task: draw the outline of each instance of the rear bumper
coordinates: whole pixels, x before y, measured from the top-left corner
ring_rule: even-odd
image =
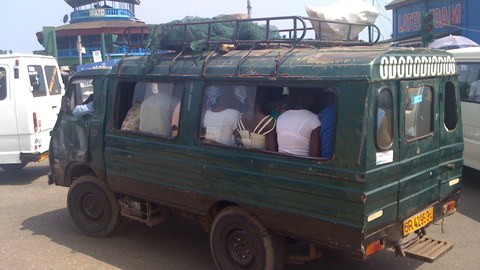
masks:
[[[372,243],[379,240],[386,245],[384,247],[392,247],[397,248],[401,246],[404,239],[406,239],[410,235],[403,235],[403,222],[411,216],[409,216],[377,231],[365,237],[365,247]],[[425,207],[420,209],[416,212],[411,214],[412,216],[425,210],[433,207],[434,214],[433,221],[426,225],[422,230],[437,222],[441,220],[445,217],[455,212],[456,211],[450,211],[444,212],[444,206],[448,203],[454,201],[456,206],[458,206],[459,199],[460,195],[460,190],[456,190],[458,191],[453,192],[439,200]]]
[[[42,153],[38,152],[32,153],[20,153],[20,159],[22,163],[35,162],[39,162],[44,160],[48,158],[48,151],[46,151]]]

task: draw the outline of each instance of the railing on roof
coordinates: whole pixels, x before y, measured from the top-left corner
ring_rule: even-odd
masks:
[[[378,42],[380,37],[380,32],[378,27],[373,24],[353,23],[338,21],[325,20],[296,16],[285,16],[283,17],[277,17],[246,19],[216,20],[187,22],[161,25],[162,29],[168,28],[169,29],[179,28],[183,32],[183,36],[176,40],[162,40],[161,46],[181,48],[183,50],[191,46],[195,40],[187,40],[187,34],[190,30],[189,28],[202,25],[208,27],[208,32],[202,42],[212,49],[222,44],[253,46],[260,45],[267,46],[277,44],[288,44],[294,47],[305,45],[322,47],[329,46],[359,46],[372,45]],[[252,40],[240,39],[240,29],[242,24],[251,23],[264,26],[265,32],[263,38]],[[213,26],[223,24],[235,24],[235,33],[231,39],[220,39],[214,38]],[[331,27],[336,28],[342,27],[347,30],[341,33],[342,38],[336,39],[323,33],[327,27]],[[368,41],[360,40],[352,34],[354,28],[365,28],[368,33]],[[273,24],[283,22],[290,22],[289,27],[278,29]],[[316,28],[307,25],[307,21],[316,26]],[[276,31],[281,35],[271,35]],[[160,36],[165,31],[160,31]],[[306,37],[311,36],[311,38]]]
[[[158,52],[174,47],[178,54],[171,61],[169,65],[169,74],[171,74],[176,63],[188,49],[192,49],[191,45],[199,40],[187,40],[187,33],[192,32],[190,27],[202,25],[207,27],[207,35],[200,41],[206,46],[205,50],[212,50],[204,60],[202,66],[202,76],[206,76],[206,68],[210,60],[223,45],[231,45],[235,48],[247,48],[246,52],[240,59],[237,65],[237,76],[241,76],[240,71],[242,65],[254,49],[278,45],[283,46],[287,45],[291,48],[284,53],[277,56],[275,60],[274,76],[278,75],[279,68],[288,55],[294,48],[303,46],[314,47],[349,46],[367,46],[376,44],[380,38],[380,29],[373,24],[352,23],[336,21],[316,19],[297,16],[286,16],[280,17],[246,19],[216,20],[200,21],[180,23],[172,23],[160,25],[159,29],[154,29],[149,32],[149,44],[144,46],[149,48],[150,54],[146,59],[144,72],[148,72],[148,69],[153,67],[155,56]],[[264,34],[263,38],[250,40],[240,39],[240,29],[243,23],[252,23],[256,24],[263,23],[264,30]],[[217,24],[235,24],[234,37],[229,39],[214,37],[213,26]],[[343,26],[346,30],[343,34],[343,38],[334,40],[321,32],[330,28],[324,28],[326,23],[328,26],[337,25]],[[360,27],[365,28],[368,33],[368,41],[359,40],[357,35],[352,35],[354,27]],[[181,33],[179,38],[162,38],[161,35],[174,28],[180,28]],[[278,29],[272,25],[281,21],[290,21],[290,27]],[[307,21],[316,26],[316,28],[307,25]],[[128,37],[127,31],[125,31],[124,36]],[[307,38],[310,34],[313,38]],[[126,38],[127,43],[131,39]]]

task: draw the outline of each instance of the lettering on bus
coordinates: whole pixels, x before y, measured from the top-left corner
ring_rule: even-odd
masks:
[[[446,26],[457,25],[461,25],[461,4],[454,5],[446,6],[430,9],[430,11],[434,16],[434,28],[442,28]],[[399,33],[403,33],[416,32],[421,30],[421,12],[413,12],[399,15],[397,20],[398,30]]]
[[[455,74],[456,70],[456,66],[454,58],[450,56],[383,56],[380,61],[380,76],[383,80],[392,79],[413,78],[437,76],[446,76]]]

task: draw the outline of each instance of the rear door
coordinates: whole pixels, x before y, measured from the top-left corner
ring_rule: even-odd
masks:
[[[444,85],[442,97],[440,104],[441,109],[440,122],[440,171],[441,175],[438,179],[440,186],[440,196],[445,197],[450,193],[460,189],[460,178],[462,174],[463,162],[462,156],[463,144],[463,124],[461,120],[460,97],[458,85],[448,80]]]
[[[5,64],[0,64],[0,110],[2,117],[2,123],[0,126],[0,163],[20,163],[18,153],[20,149],[19,148],[17,125],[17,116],[16,112],[14,91],[12,91],[14,82],[11,79],[12,74],[9,74],[13,71]]]
[[[438,169],[440,135],[439,120],[439,83],[433,80],[417,80],[413,81],[401,81],[399,94],[401,104],[399,112],[400,116],[399,134],[400,142],[400,160],[401,164],[398,201],[399,215],[399,220],[403,220],[413,215],[422,210],[439,197],[439,191],[437,177],[440,173]]]
[[[54,127],[61,104],[61,99],[63,90],[63,86],[59,75],[59,71],[56,65],[50,65],[30,64],[28,68],[30,83],[33,88],[34,104],[31,104],[33,109],[32,113],[36,114],[37,123],[38,127],[36,131],[36,139],[40,142],[38,152],[47,152],[50,139],[50,132]]]

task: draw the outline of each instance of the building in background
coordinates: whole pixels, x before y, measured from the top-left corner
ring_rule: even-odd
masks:
[[[385,8],[393,11],[393,41],[399,45],[422,46],[422,12],[430,12],[433,16],[433,28],[432,32],[434,40],[449,35],[457,35],[466,37],[480,44],[480,16],[478,15],[480,8],[480,1],[476,0],[395,0],[388,4]]]
[[[44,27],[42,32],[37,32],[37,40],[42,44],[45,49],[45,54],[51,55],[56,57],[60,65],[73,66],[80,64],[91,63],[101,61],[113,60],[121,57],[127,53],[132,54],[145,54],[145,42],[148,38],[148,34],[149,30],[146,24],[135,17],[135,6],[140,4],[140,0],[117,0],[113,1],[99,0],[63,0],[74,9],[71,13],[64,16],[64,25],[57,27]],[[80,57],[78,52],[83,52]]]

